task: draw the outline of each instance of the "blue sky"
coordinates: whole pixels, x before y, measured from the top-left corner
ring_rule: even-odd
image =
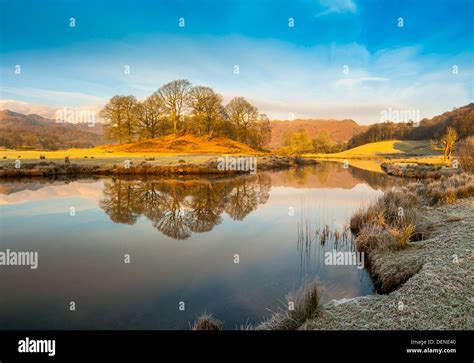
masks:
[[[429,117],[473,101],[474,35],[474,2],[470,0],[401,0],[302,0],[298,1],[264,0],[182,0],[178,1],[124,0],[0,0],[1,7],[0,70],[0,107],[28,113],[33,112],[52,117],[56,108],[63,107],[98,110],[114,94],[133,94],[142,99],[172,79],[186,78],[193,83],[211,86],[228,100],[234,96],[243,95],[272,118],[287,119],[291,113],[296,118],[352,118],[361,123],[380,122],[381,111],[389,109],[419,110],[421,117]],[[76,27],[69,27],[70,17],[75,17]],[[185,18],[185,27],[179,27],[179,18]],[[21,65],[21,74],[15,74],[15,65]],[[130,66],[130,74],[124,74],[124,65]],[[239,75],[234,74],[234,65],[239,65]],[[289,27],[289,18],[294,18],[294,27]],[[398,26],[398,18],[403,18],[403,27]],[[458,74],[453,74],[453,65],[458,66]],[[347,64],[349,73],[342,72]]]

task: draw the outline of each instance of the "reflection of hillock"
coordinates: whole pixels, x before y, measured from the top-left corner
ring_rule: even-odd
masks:
[[[208,232],[216,225],[222,222],[222,213],[226,212],[233,220],[242,220],[260,204],[265,203],[268,199],[271,186],[269,176],[265,174],[227,180],[213,181],[139,180],[108,179],[104,184],[104,198],[100,203],[100,207],[108,214],[112,221],[119,223],[134,224],[141,215],[150,220],[155,228],[167,236],[176,239],[187,239],[194,233]]]
[[[344,168],[342,163],[327,161],[323,161],[315,167],[294,168],[271,174],[272,186],[280,186],[298,188],[326,188],[330,189],[335,188],[348,189],[352,189],[361,183],[366,183],[374,189],[385,189],[404,182],[402,180],[396,179],[385,174],[362,169],[351,166]]]
[[[280,186],[298,188],[334,188],[351,189],[361,182],[354,178],[348,169],[344,169],[340,163],[322,162],[315,167],[294,168],[278,172],[271,175],[272,181],[272,186]]]
[[[67,184],[71,182],[79,182],[90,183],[99,179],[94,177],[79,178],[75,176],[72,177],[68,176],[59,176],[57,177],[45,177],[23,178],[10,178],[6,180],[2,180],[2,182],[0,185],[0,194],[8,195],[16,193],[27,190],[34,191],[53,185],[63,185]]]
[[[387,189],[396,186],[402,185],[406,181],[400,178],[395,178],[388,175],[384,173],[376,173],[362,169],[354,167],[350,167],[349,169],[352,175],[357,179],[366,182],[371,188],[376,189]]]

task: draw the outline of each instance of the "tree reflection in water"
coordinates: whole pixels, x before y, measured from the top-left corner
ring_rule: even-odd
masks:
[[[188,238],[194,233],[201,233],[210,231],[215,226],[222,222],[221,214],[225,211],[233,220],[243,220],[246,216],[268,200],[271,187],[271,180],[268,174],[258,174],[229,180],[219,180],[215,181],[203,180],[186,181],[161,179],[129,180],[115,178],[104,180],[104,197],[100,202],[100,206],[115,223],[135,224],[139,217],[143,215],[152,222],[153,226],[168,237],[183,240]]]

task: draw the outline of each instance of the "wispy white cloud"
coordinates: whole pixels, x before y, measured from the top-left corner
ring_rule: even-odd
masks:
[[[53,99],[58,99],[61,103],[68,102],[82,103],[87,102],[99,102],[103,101],[103,98],[94,95],[83,93],[77,92],[73,92],[54,90],[35,88],[26,88],[6,87],[1,91],[11,94],[19,96],[25,96],[48,100],[49,101]]]
[[[280,41],[265,39],[250,39],[238,36],[215,37],[211,36],[190,37],[173,35],[154,35],[149,37],[137,36],[106,44],[94,43],[79,49],[72,45],[68,48],[36,55],[35,62],[24,67],[31,73],[40,74],[39,79],[24,75],[22,80],[28,86],[20,87],[15,76],[4,75],[5,85],[2,89],[2,98],[52,107],[101,107],[114,94],[133,94],[140,99],[157,90],[161,85],[174,79],[186,78],[193,83],[210,86],[223,95],[226,101],[236,96],[244,96],[256,105],[271,118],[286,119],[291,112],[297,117],[328,118],[352,118],[361,123],[380,121],[380,111],[389,107],[395,108],[418,109],[423,116],[430,117],[444,111],[469,103],[472,99],[470,65],[472,52],[454,55],[462,72],[456,75],[451,72],[452,59],[446,59],[434,54],[423,54],[419,47],[407,47],[370,52],[365,46],[357,43],[341,44],[325,44],[304,48]],[[130,64],[131,73],[124,76],[123,67]],[[349,75],[342,72],[344,64],[350,67]],[[240,74],[234,74],[234,65],[239,65]],[[76,88],[76,92],[64,91]]]
[[[81,111],[94,112],[98,121],[98,116],[100,109],[105,105],[106,101],[88,104],[85,104],[81,106],[75,106],[69,105],[65,103],[60,107],[52,107],[48,105],[42,104],[38,104],[26,102],[14,99],[0,99],[0,110],[8,110],[28,115],[31,114],[35,114],[47,118],[52,119],[56,119],[58,112],[64,113],[64,108],[73,111],[79,112]]]
[[[38,104],[34,104],[22,101],[11,99],[0,99],[0,110],[8,110],[24,114],[36,114],[48,118],[53,118],[55,114],[56,110],[50,106]]]
[[[357,6],[353,0],[319,0],[319,4],[323,9],[314,16],[319,17],[331,14],[351,13],[355,13],[357,10]]]
[[[359,85],[365,82],[382,82],[390,80],[388,78],[380,77],[362,77],[358,78],[349,78],[341,79],[335,82],[336,87],[344,86],[345,87],[354,87]]]

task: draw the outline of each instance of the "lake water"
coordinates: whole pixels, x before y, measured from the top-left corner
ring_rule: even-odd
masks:
[[[324,301],[373,294],[372,284],[365,270],[352,266],[330,266],[324,264],[324,252],[336,249],[333,231],[342,235],[337,242],[338,251],[354,250],[350,233],[343,233],[353,212],[362,205],[374,199],[398,181],[383,174],[327,162],[317,166],[225,179],[188,178],[170,179],[152,177],[136,179],[98,178],[60,180],[44,179],[3,180],[0,184],[0,251],[38,251],[38,266],[36,270],[23,266],[0,266],[0,329],[189,329],[189,325],[201,312],[208,312],[224,322],[226,329],[234,329],[247,322],[257,324],[284,306],[285,295],[318,276],[324,288]],[[306,220],[310,221],[310,243],[299,240],[299,231],[306,230]],[[325,227],[331,233],[325,242],[318,237]],[[70,311],[70,301],[75,302],[75,311]]]

